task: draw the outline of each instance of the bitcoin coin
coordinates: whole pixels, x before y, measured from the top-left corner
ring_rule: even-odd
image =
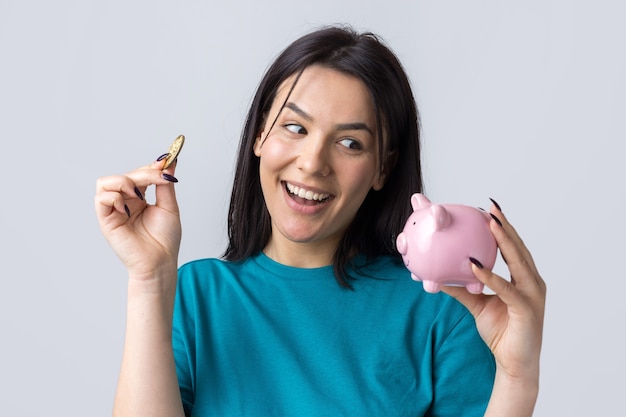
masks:
[[[169,154],[164,163],[163,168],[164,169],[168,168],[176,159],[180,152],[183,146],[185,138],[184,135],[179,135],[173,142],[170,147],[168,151]]]

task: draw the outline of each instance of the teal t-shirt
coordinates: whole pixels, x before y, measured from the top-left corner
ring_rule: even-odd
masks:
[[[364,256],[357,258],[350,274],[357,277],[351,290],[341,289],[334,278],[332,266],[308,269],[284,266],[261,254],[240,263],[211,259],[193,261],[180,268],[173,323],[173,345],[184,408],[187,416],[302,416],[482,416],[489,400],[495,373],[495,360],[477,332],[473,318],[461,304],[446,294],[427,294],[399,261],[385,256],[366,263]]]

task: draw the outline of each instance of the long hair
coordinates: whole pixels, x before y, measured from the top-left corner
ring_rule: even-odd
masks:
[[[375,109],[380,167],[384,163],[386,152],[395,151],[397,159],[382,189],[378,191],[370,190],[344,235],[334,255],[333,263],[336,278],[340,286],[350,288],[347,266],[355,253],[363,254],[368,258],[383,255],[400,257],[395,248],[395,240],[411,211],[410,195],[423,189],[420,159],[420,131],[418,111],[409,81],[401,64],[393,52],[373,33],[358,33],[348,27],[327,27],[308,34],[296,40],[281,53],[269,68],[260,83],[252,102],[241,137],[228,217],[229,244],[223,256],[226,260],[240,261],[261,251],[271,236],[271,219],[263,198],[259,173],[259,160],[253,150],[255,140],[260,132],[281,84],[290,76],[300,74],[306,67],[316,64],[353,76],[362,81],[369,91]],[[383,147],[383,137],[387,143]]]

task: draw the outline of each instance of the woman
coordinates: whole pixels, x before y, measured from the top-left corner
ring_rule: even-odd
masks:
[[[174,188],[174,166],[162,171],[162,160],[122,176],[103,177],[97,183],[96,208],[102,231],[129,271],[126,343],[113,415],[261,415],[403,415],[457,415],[531,416],[538,392],[539,364],[546,286],[537,272],[530,254],[496,203],[492,207],[491,229],[515,279],[509,282],[473,263],[475,277],[495,291],[495,296],[469,294],[462,288],[445,288],[447,294],[428,294],[409,278],[392,243],[410,213],[410,194],[421,191],[418,115],[406,75],[394,54],[372,34],[359,34],[344,28],[325,28],[298,39],[279,56],[262,79],[250,110],[242,136],[229,213],[229,244],[223,260],[200,259],[176,269],[181,230]],[[156,185],[156,204],[148,206],[142,196],[149,185]]]

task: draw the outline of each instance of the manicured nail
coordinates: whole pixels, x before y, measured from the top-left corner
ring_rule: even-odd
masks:
[[[124,207],[125,210],[127,215],[128,215],[129,219],[131,216],[131,215],[129,207],[125,204]]]
[[[138,198],[143,201],[144,199],[139,189],[135,186],[134,189],[134,191]]]
[[[493,219],[500,227],[502,227],[502,223],[499,218],[494,215],[493,213],[489,213]]]
[[[176,183],[178,182],[178,179],[173,176],[166,173],[162,173],[161,175],[163,179],[164,179],[171,182]]]
[[[169,153],[164,153],[166,154],[163,154],[156,159],[157,162],[161,161],[169,156]]]
[[[469,259],[472,264],[473,264],[480,269],[483,269],[483,266],[481,262],[480,262],[476,259],[472,257],[469,258]]]
[[[496,208],[500,211],[502,211],[501,207],[500,206],[494,199],[490,198],[489,198]]]
[[[486,210],[485,209],[481,207],[477,207],[478,209],[484,212],[486,212]]]

